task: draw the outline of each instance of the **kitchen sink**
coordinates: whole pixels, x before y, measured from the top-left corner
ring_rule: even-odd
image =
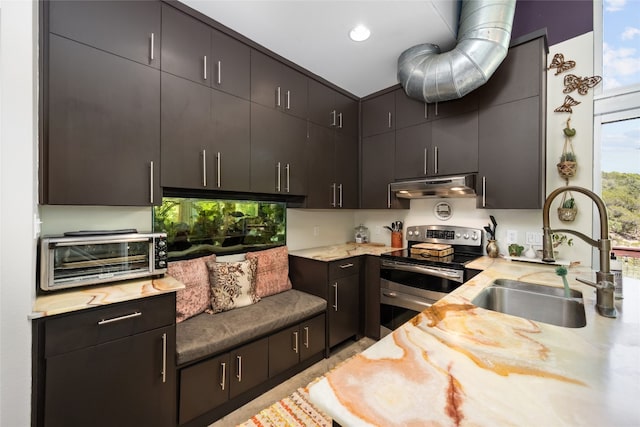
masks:
[[[570,290],[570,298],[564,298],[564,288],[558,288],[520,281],[504,279],[496,279],[493,283],[481,291],[471,302],[479,307],[532,320],[570,328],[580,328],[586,325],[585,311],[581,292],[574,290]]]

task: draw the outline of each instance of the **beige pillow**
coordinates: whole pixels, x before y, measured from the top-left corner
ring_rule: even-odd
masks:
[[[258,263],[257,266],[256,293],[260,298],[279,293],[292,288],[292,285],[288,276],[288,248],[285,246],[254,252],[245,253],[245,259],[257,259]]]
[[[257,259],[252,259],[239,262],[207,262],[207,266],[209,271],[209,279],[211,286],[211,301],[213,313],[216,313],[252,304],[260,300],[256,293],[256,281]]]
[[[209,274],[206,263],[208,261],[215,262],[216,257],[214,253],[213,255],[187,260],[168,262],[167,274],[173,277],[184,284],[185,288],[176,292],[176,322],[181,322],[191,317],[203,312],[209,308],[211,303],[211,290],[209,280]]]

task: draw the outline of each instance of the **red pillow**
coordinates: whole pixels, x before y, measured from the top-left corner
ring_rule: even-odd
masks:
[[[292,288],[291,282],[288,276],[288,249],[285,245],[280,247],[254,252],[245,253],[245,259],[258,259],[256,282],[256,293],[260,298],[279,293]]]
[[[209,280],[209,274],[206,263],[208,261],[215,262],[216,254],[188,260],[169,262],[167,273],[185,285],[184,289],[177,291],[176,296],[176,322],[179,323],[208,309],[211,305],[211,290]]]

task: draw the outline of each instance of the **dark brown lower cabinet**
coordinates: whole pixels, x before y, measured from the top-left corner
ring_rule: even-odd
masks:
[[[286,329],[269,337],[269,376],[272,377],[281,373],[314,355],[324,350],[325,344],[325,316],[321,315],[295,326]]]
[[[329,346],[332,347],[357,334],[359,330],[360,320],[360,291],[359,287],[360,279],[359,273],[332,280],[329,285],[329,323],[330,327]]]
[[[243,346],[231,352],[230,357],[231,368],[230,389],[229,397],[233,398],[267,380],[269,375],[268,343],[268,339],[266,338]]]

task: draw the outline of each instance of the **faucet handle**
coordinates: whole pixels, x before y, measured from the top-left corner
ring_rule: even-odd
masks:
[[[594,282],[584,279],[577,277],[576,276],[576,280],[582,283],[593,287],[599,290],[600,286]]]

